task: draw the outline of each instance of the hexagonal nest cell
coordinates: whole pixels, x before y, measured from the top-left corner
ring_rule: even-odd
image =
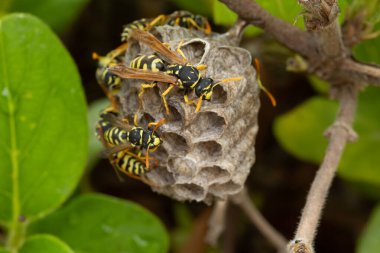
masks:
[[[259,89],[256,79],[256,72],[252,65],[252,58],[248,51],[233,44],[238,40],[230,35],[213,33],[208,35],[198,31],[188,30],[180,27],[160,26],[153,28],[150,32],[168,45],[174,51],[182,41],[182,49],[188,61],[194,65],[203,64],[208,65],[206,69],[201,71],[202,77],[210,77],[216,81],[232,77],[242,77],[241,80],[222,83],[216,87],[211,101],[203,101],[200,112],[195,113],[195,106],[184,103],[183,93],[176,87],[168,94],[167,99],[171,114],[167,116],[161,98],[161,94],[169,85],[165,83],[160,83],[155,87],[144,93],[139,121],[142,126],[146,126],[146,118],[150,118],[156,121],[165,118],[169,121],[157,130],[162,137],[163,143],[156,152],[149,154],[159,161],[158,168],[154,168],[145,176],[152,184],[152,190],[178,200],[192,200],[210,203],[215,199],[224,199],[241,191],[255,159],[255,139],[258,129],[257,116],[260,104],[259,99]],[[131,117],[137,109],[137,91],[143,81],[128,79],[124,81],[119,97],[123,116]],[[127,66],[130,60],[139,55],[155,53],[151,48],[138,41],[130,40],[130,47],[125,56]],[[189,95],[189,99],[197,99],[193,90]]]

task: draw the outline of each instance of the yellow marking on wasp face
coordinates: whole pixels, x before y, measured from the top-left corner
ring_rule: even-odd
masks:
[[[154,140],[153,145],[156,146],[160,145],[161,141],[160,138],[154,138]]]

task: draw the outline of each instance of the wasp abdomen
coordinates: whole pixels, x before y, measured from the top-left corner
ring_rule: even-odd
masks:
[[[165,64],[162,59],[155,55],[142,55],[137,57],[131,61],[130,66],[131,68],[135,68],[139,69],[148,70],[155,72],[163,71],[165,68]]]
[[[120,152],[117,154],[116,161],[117,159],[115,166],[116,164],[117,169],[127,174],[132,174],[136,176],[140,176],[146,173],[148,170],[143,163],[138,160],[132,156],[127,154],[128,153]]]

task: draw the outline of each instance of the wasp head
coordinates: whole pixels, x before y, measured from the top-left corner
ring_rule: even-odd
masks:
[[[162,143],[162,139],[160,138],[159,134],[153,131],[152,131],[150,135],[149,142],[148,141],[148,146],[151,151],[155,151],[160,145]]]
[[[202,97],[203,99],[208,101],[212,99],[211,98],[213,93],[213,88],[218,84],[215,84],[213,79],[209,78],[202,78],[198,83],[196,87],[195,88],[195,93],[197,97]]]

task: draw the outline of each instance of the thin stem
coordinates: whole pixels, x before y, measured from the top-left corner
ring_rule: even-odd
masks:
[[[380,70],[379,66],[373,65],[364,64],[353,60],[351,58],[346,60],[345,60],[342,65],[342,70],[346,71],[346,75],[352,76],[352,80],[358,81],[359,82],[363,82],[371,84],[375,86],[380,86]]]
[[[210,219],[209,220],[209,226],[205,241],[209,244],[212,245],[216,245],[219,238],[223,231],[225,227],[225,222],[226,212],[228,204],[228,200],[220,200],[218,201],[217,201],[213,208]]]
[[[231,196],[231,200],[243,210],[250,220],[257,228],[275,247],[279,252],[283,252],[286,247],[287,241],[283,235],[282,235],[273,227],[270,224],[263,216],[260,212],[255,206],[249,197],[245,189],[238,194],[232,197]]]
[[[353,84],[338,88],[337,95],[340,101],[340,108],[335,122],[326,133],[329,138],[329,143],[322,163],[311,186],[301,218],[300,222],[298,226],[293,244],[301,241],[307,245],[312,246],[314,240],[321,215],[328,193],[330,187],[346,144],[348,141],[353,140],[356,136],[351,128],[356,110],[358,89]]]

